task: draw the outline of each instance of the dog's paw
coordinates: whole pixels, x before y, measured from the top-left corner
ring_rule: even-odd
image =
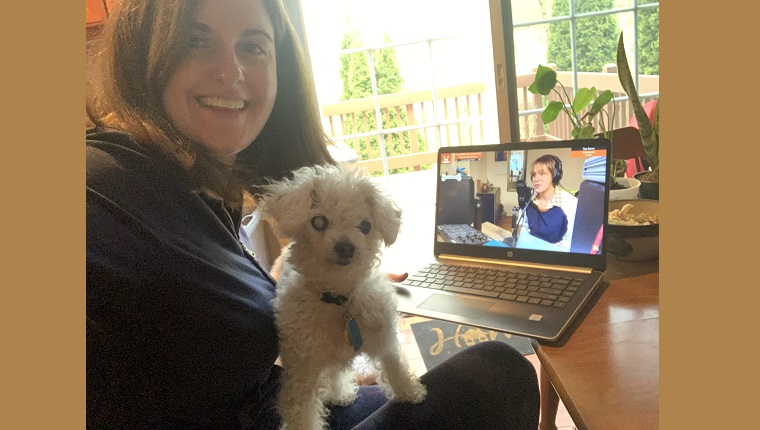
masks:
[[[353,403],[356,399],[359,387],[353,383],[340,388],[339,390],[320,390],[320,397],[324,403],[339,406],[347,406]]]
[[[324,403],[336,406],[347,406],[353,404],[358,395],[354,394],[332,399],[326,399]]]
[[[422,402],[426,398],[427,392],[426,388],[418,379],[414,379],[403,387],[394,387],[391,399],[394,401],[403,402],[407,402],[416,404]]]

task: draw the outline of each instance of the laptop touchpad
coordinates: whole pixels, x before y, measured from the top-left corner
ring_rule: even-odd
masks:
[[[417,307],[419,308],[433,311],[458,315],[469,318],[477,319],[483,316],[495,302],[488,300],[483,300],[458,296],[452,296],[441,294],[433,294]]]

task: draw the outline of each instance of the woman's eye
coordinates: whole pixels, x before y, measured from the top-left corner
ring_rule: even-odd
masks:
[[[369,221],[365,220],[359,224],[358,229],[365,235],[369,233],[371,229],[371,224]]]
[[[191,48],[197,49],[198,48],[202,48],[208,46],[208,44],[203,38],[196,36],[191,36],[188,41],[188,46]]]
[[[326,217],[321,215],[317,215],[311,219],[311,224],[314,229],[318,231],[323,231],[328,227],[329,223],[329,222]]]
[[[263,55],[265,52],[263,48],[259,44],[252,42],[246,42],[241,44],[239,48],[241,52],[250,55]]]

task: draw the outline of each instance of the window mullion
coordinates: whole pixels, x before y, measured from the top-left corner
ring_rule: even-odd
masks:
[[[431,91],[433,114],[435,124],[437,149],[438,148],[442,147],[442,131],[443,127],[441,124],[441,119],[439,116],[437,86],[435,77],[434,56],[432,46],[432,38],[427,41],[428,52],[431,66],[430,68],[431,72]]]
[[[575,14],[575,0],[569,0],[570,13],[571,35],[571,53],[573,84],[573,94],[577,91],[578,85],[578,77],[577,48],[577,22]]]
[[[379,102],[379,93],[377,85],[377,78],[375,71],[373,53],[373,48],[369,48],[367,51],[368,59],[367,63],[369,69],[374,107],[376,126],[378,133],[378,141],[383,169],[383,175],[387,178],[389,173],[386,148],[382,124],[382,114]]]
[[[635,87],[638,93],[639,85],[639,79],[638,75],[639,63],[638,30],[639,12],[638,4],[638,0],[634,0],[634,11],[633,26],[634,30],[633,39],[634,40],[633,47],[633,54],[634,66],[632,72],[632,76]]]

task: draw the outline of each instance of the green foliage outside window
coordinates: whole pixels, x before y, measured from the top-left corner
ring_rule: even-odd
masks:
[[[659,8],[640,10],[638,18],[638,66],[640,74],[651,75],[659,75]]]
[[[615,64],[616,60],[617,39],[620,32],[615,15],[603,15],[601,16],[584,17],[576,19],[576,52],[577,70],[581,72],[600,72],[605,64]],[[638,61],[640,74],[659,74],[659,8],[638,10]],[[568,21],[547,24],[547,62],[557,64],[557,71],[572,71],[571,23]],[[616,0],[576,0],[574,4],[576,9],[575,14],[579,14],[614,9]],[[570,0],[552,0],[551,16],[565,16],[569,15]]]
[[[578,18],[576,22],[576,52],[577,70],[583,72],[600,72],[605,64],[615,63],[616,42],[619,31],[616,20],[612,15],[597,16]],[[548,24],[547,34],[547,59],[549,63],[555,63],[559,71],[572,71],[571,30],[569,21]],[[584,0],[575,2],[576,14],[612,9],[614,5],[614,0]],[[552,4],[552,16],[564,16],[568,14],[569,8],[569,0],[554,0]]]
[[[340,75],[343,86],[341,100],[351,100],[373,96],[367,51],[342,55]],[[377,84],[378,95],[392,94],[401,91],[403,84],[394,48],[386,48],[372,52]],[[374,109],[355,113],[355,120],[348,114],[344,119],[344,134],[362,133],[377,130]],[[402,138],[396,133],[385,136],[385,144],[391,154],[410,153],[411,146],[409,133],[417,133],[417,143],[419,151],[427,151],[427,145],[421,135],[416,131],[401,133]],[[358,151],[362,160],[381,158],[380,146],[378,137],[372,137],[355,139],[358,143]],[[405,109],[388,108],[382,119],[382,129],[388,129],[409,125]],[[346,33],[341,44],[341,49],[357,48],[363,46],[360,35],[355,30]],[[412,171],[411,167],[399,169],[391,169],[390,174]],[[389,44],[390,40],[386,35],[385,42]],[[429,165],[422,168],[430,168]]]

